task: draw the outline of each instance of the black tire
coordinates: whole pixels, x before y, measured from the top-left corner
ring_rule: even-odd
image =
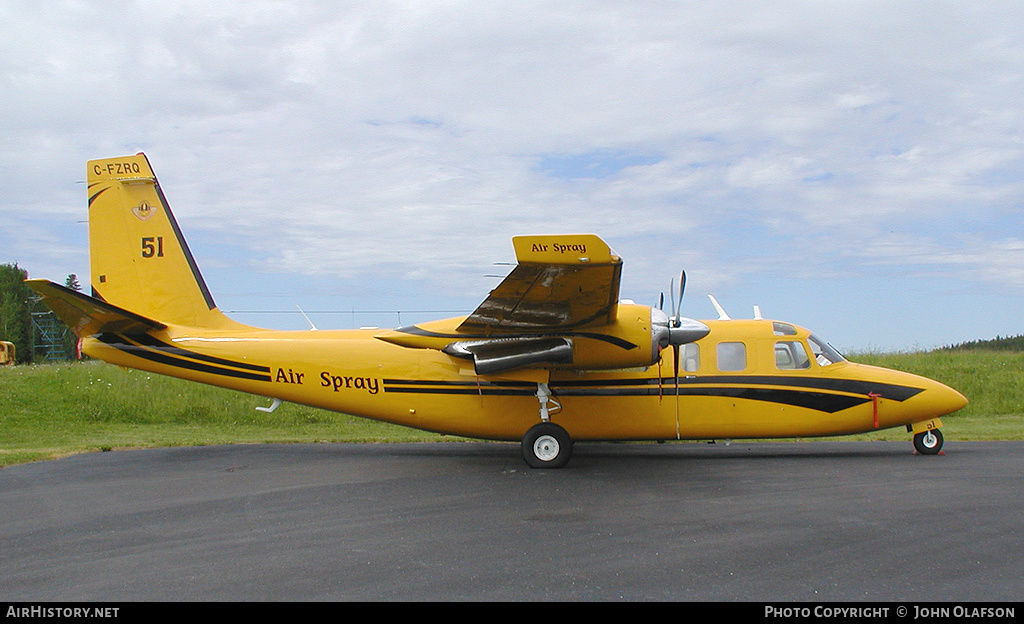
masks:
[[[942,432],[938,429],[925,431],[917,434],[913,437],[913,442],[915,450],[920,454],[927,455],[934,455],[940,452],[944,442]]]
[[[540,423],[531,428],[524,436],[522,440],[522,453],[525,461],[531,468],[561,468],[567,464],[572,454],[572,439],[563,428],[553,423]]]

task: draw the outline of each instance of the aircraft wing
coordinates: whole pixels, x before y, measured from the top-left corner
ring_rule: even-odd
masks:
[[[43,279],[26,280],[26,284],[41,296],[45,304],[80,337],[109,332],[128,334],[143,333],[153,330],[166,328],[164,324],[133,313],[90,296]]]
[[[589,234],[522,236],[512,238],[518,265],[457,329],[461,334],[509,335],[566,330],[611,323],[616,318],[622,262],[598,236]]]
[[[650,353],[636,347],[651,344],[649,317],[642,319],[642,333],[625,337],[621,328],[608,332],[597,328],[618,323],[621,261],[603,240],[593,234],[516,236],[513,243],[518,263],[512,271],[469,316],[461,320],[451,319],[400,328],[378,334],[376,338],[405,347],[438,349],[451,356],[471,360],[477,374],[496,374],[516,370],[549,368],[553,366],[578,365],[585,368],[620,368],[651,359]],[[581,352],[578,341],[584,338],[594,343]]]

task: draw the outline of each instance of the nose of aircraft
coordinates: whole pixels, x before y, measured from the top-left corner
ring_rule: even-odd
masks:
[[[918,387],[923,387],[923,391],[908,402],[912,404],[915,413],[923,418],[933,418],[952,413],[965,407],[968,403],[967,398],[956,390],[942,383],[926,378],[914,376]]]
[[[952,413],[967,406],[969,401],[963,394],[947,386],[944,386],[947,396],[946,400],[948,409],[947,413]]]

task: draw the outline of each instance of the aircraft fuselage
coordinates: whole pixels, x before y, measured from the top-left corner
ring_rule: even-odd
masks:
[[[652,440],[802,437],[850,434],[901,426],[929,429],[940,426],[939,417],[963,407],[967,401],[957,392],[933,380],[911,374],[839,360],[823,365],[811,356],[810,332],[791,325],[793,335],[777,336],[775,321],[704,321],[712,329],[706,337],[687,346],[676,383],[673,349],[667,347],[653,366],[610,371],[553,370],[542,378],[533,370],[483,376],[475,374],[471,364],[434,349],[405,347],[380,340],[378,330],[201,332],[173,326],[145,341],[109,333],[85,340],[86,354],[120,365],[243,391],[253,394],[442,433],[485,439],[518,440],[538,418],[537,384],[545,380],[561,409],[552,412],[551,421],[560,425],[576,440]],[[792,344],[798,342],[806,360],[791,362]],[[736,361],[736,350],[742,350],[742,361]]]

